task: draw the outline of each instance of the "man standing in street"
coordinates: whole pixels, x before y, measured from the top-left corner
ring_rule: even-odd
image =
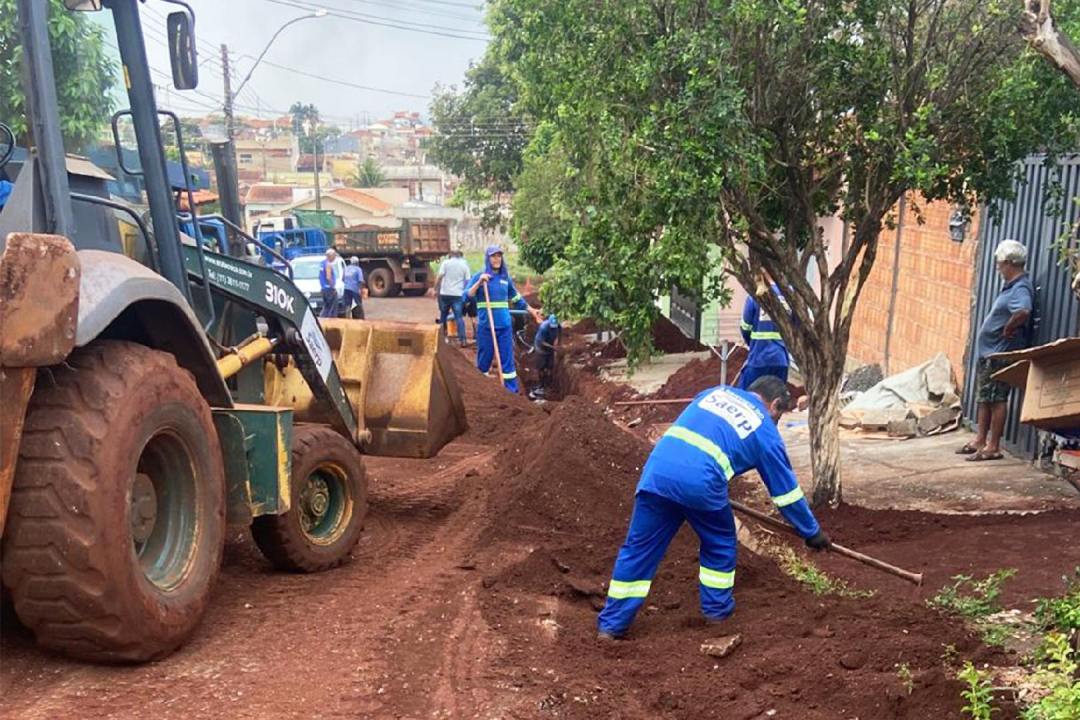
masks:
[[[447,322],[448,314],[452,310],[455,318],[459,343],[462,347],[466,346],[466,334],[464,316],[464,294],[467,282],[472,274],[469,267],[460,250],[456,249],[450,252],[448,258],[441,263],[435,283],[435,288],[438,298],[440,318],[444,333],[448,336],[447,329]]]
[[[992,354],[1022,349],[1029,343],[1028,322],[1034,305],[1034,288],[1026,271],[1027,249],[1017,241],[1009,239],[1001,242],[995,250],[994,256],[998,270],[1005,282],[978,334],[975,349],[977,356],[976,381],[976,396],[978,407],[976,437],[958,450],[956,454],[969,455],[968,461],[976,462],[1003,459],[1000,443],[1006,419],[1010,387],[1006,383],[992,379],[992,375],[1007,366],[1009,362],[992,358]]]
[[[357,257],[351,257],[343,273],[344,288],[343,303],[343,311],[346,317],[353,319],[364,319],[363,294],[364,276]]]
[[[759,376],[771,375],[787,382],[790,362],[788,352],[777,325],[753,297],[749,295],[745,301],[741,327],[742,335],[749,349],[749,353],[739,375],[739,387],[744,390],[749,388]],[[785,307],[788,307],[777,285],[767,278],[771,290]]]
[[[699,575],[701,608],[708,624],[719,623],[734,611],[733,591],[736,561],[736,525],[728,498],[728,483],[733,476],[756,468],[778,510],[814,550],[826,549],[832,544],[817,522],[792,470],[777,424],[782,414],[790,408],[791,398],[784,381],[770,375],[758,378],[747,391],[720,385],[699,394],[658,441],[644,468],[636,490],[635,503],[628,534],[616,560],[606,604],[598,619],[599,637],[608,641],[624,636],[648,594],[652,580],[668,546],[684,521],[688,521],[700,540]]]
[[[339,299],[336,287],[338,280],[335,261],[337,254],[335,249],[331,248],[326,251],[325,259],[320,264],[320,271],[319,275],[323,304],[319,317],[336,319]]]
[[[346,265],[345,260],[334,250],[334,269],[336,282],[335,289],[338,300],[338,314],[343,316],[347,310],[342,301],[345,289],[344,282],[344,273]]]

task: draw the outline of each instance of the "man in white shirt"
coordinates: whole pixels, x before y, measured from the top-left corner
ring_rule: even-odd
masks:
[[[448,313],[453,310],[459,342],[462,347],[466,346],[466,338],[464,316],[464,295],[466,284],[472,273],[461,251],[455,249],[449,253],[448,257],[440,266],[435,284],[435,288],[438,295],[440,314],[440,321],[446,334]]]

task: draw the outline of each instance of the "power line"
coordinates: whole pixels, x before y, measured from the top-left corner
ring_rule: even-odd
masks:
[[[268,61],[264,59],[262,64],[299,75],[310,78],[348,87],[369,91],[383,93],[400,96],[430,100],[432,96],[405,92],[363,85],[307,72]],[[241,56],[253,59],[252,56],[246,54]]]
[[[428,8],[419,7],[413,8],[399,3],[385,2],[378,0],[342,0],[344,1],[390,8],[429,16],[442,17],[459,20],[478,25],[483,25],[482,21],[478,20],[476,16],[470,17],[451,13],[441,12]]]
[[[329,10],[313,5],[302,5],[284,0],[262,0],[270,3],[296,9],[312,11],[321,9],[326,10],[328,15],[365,24],[419,33],[465,40],[485,42],[489,39],[485,36],[472,36],[459,34],[468,31],[452,28],[443,28],[439,30],[423,29],[427,27],[440,27],[413,23],[400,24],[404,21],[394,22],[383,22],[358,13],[339,10]]]

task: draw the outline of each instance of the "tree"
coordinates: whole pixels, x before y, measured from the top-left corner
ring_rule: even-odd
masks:
[[[76,150],[96,138],[111,116],[114,106],[112,93],[116,80],[116,65],[104,52],[104,31],[88,19],[84,13],[66,11],[62,0],[49,0],[48,31],[52,52],[61,127],[66,148]],[[9,125],[22,143],[30,145],[24,94],[21,81],[22,47],[19,40],[18,21],[15,0],[0,0],[0,118]]]
[[[558,311],[593,315],[614,321],[634,356],[647,352],[656,297],[675,286],[705,302],[723,296],[717,265],[754,295],[776,322],[805,376],[809,398],[814,505],[837,504],[841,499],[838,434],[839,389],[855,307],[875,260],[881,228],[901,195],[966,203],[1008,195],[1016,172],[1016,161],[1036,149],[1072,148],[1080,103],[1067,84],[1030,54],[1016,31],[1022,8],[1007,0],[815,0],[628,0],[598,3],[593,0],[495,0],[488,20],[496,45],[519,89],[521,110],[555,128],[557,146],[568,162],[568,208],[578,220],[543,295]],[[830,264],[818,219],[838,213],[851,228],[849,246],[837,263]],[[766,272],[782,289],[791,313],[767,287]]]
[[[522,260],[539,274],[547,272],[563,252],[572,232],[574,219],[568,212],[561,198],[567,183],[565,176],[567,165],[565,156],[553,145],[554,133],[550,126],[537,129],[535,141],[524,152],[522,170],[514,181],[515,190],[511,207],[510,235],[521,250]]]
[[[385,184],[386,180],[385,175],[380,167],[371,157],[365,159],[363,163],[358,164],[357,172],[351,178],[354,186],[361,188],[375,188],[380,187]]]
[[[488,51],[480,62],[467,70],[463,90],[437,88],[430,110],[436,135],[431,140],[429,157],[437,165],[461,178],[461,183],[455,192],[454,204],[464,207],[480,215],[482,227],[504,229],[506,224],[505,203],[523,166],[522,152],[528,140],[528,122],[517,110],[517,86],[505,75],[502,59],[496,52]]]

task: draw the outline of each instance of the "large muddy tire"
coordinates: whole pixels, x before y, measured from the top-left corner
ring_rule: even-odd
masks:
[[[252,535],[259,548],[275,567],[292,572],[317,572],[337,566],[346,560],[359,539],[367,511],[367,485],[366,472],[359,452],[349,441],[330,427],[318,425],[296,425],[294,431],[291,458],[291,509],[284,514],[255,517],[252,526]]]
[[[44,646],[83,659],[108,662],[139,662],[166,656],[185,641],[201,621],[222,556],[225,522],[223,464],[210,409],[189,373],[179,367],[171,355],[128,342],[98,341],[76,352],[62,365],[44,371],[30,400],[17,467],[3,550],[3,582],[12,593],[16,614]]]
[[[395,282],[393,273],[389,268],[383,267],[377,267],[369,273],[366,280],[370,296],[379,298],[391,297],[397,295],[400,291],[400,285]]]

